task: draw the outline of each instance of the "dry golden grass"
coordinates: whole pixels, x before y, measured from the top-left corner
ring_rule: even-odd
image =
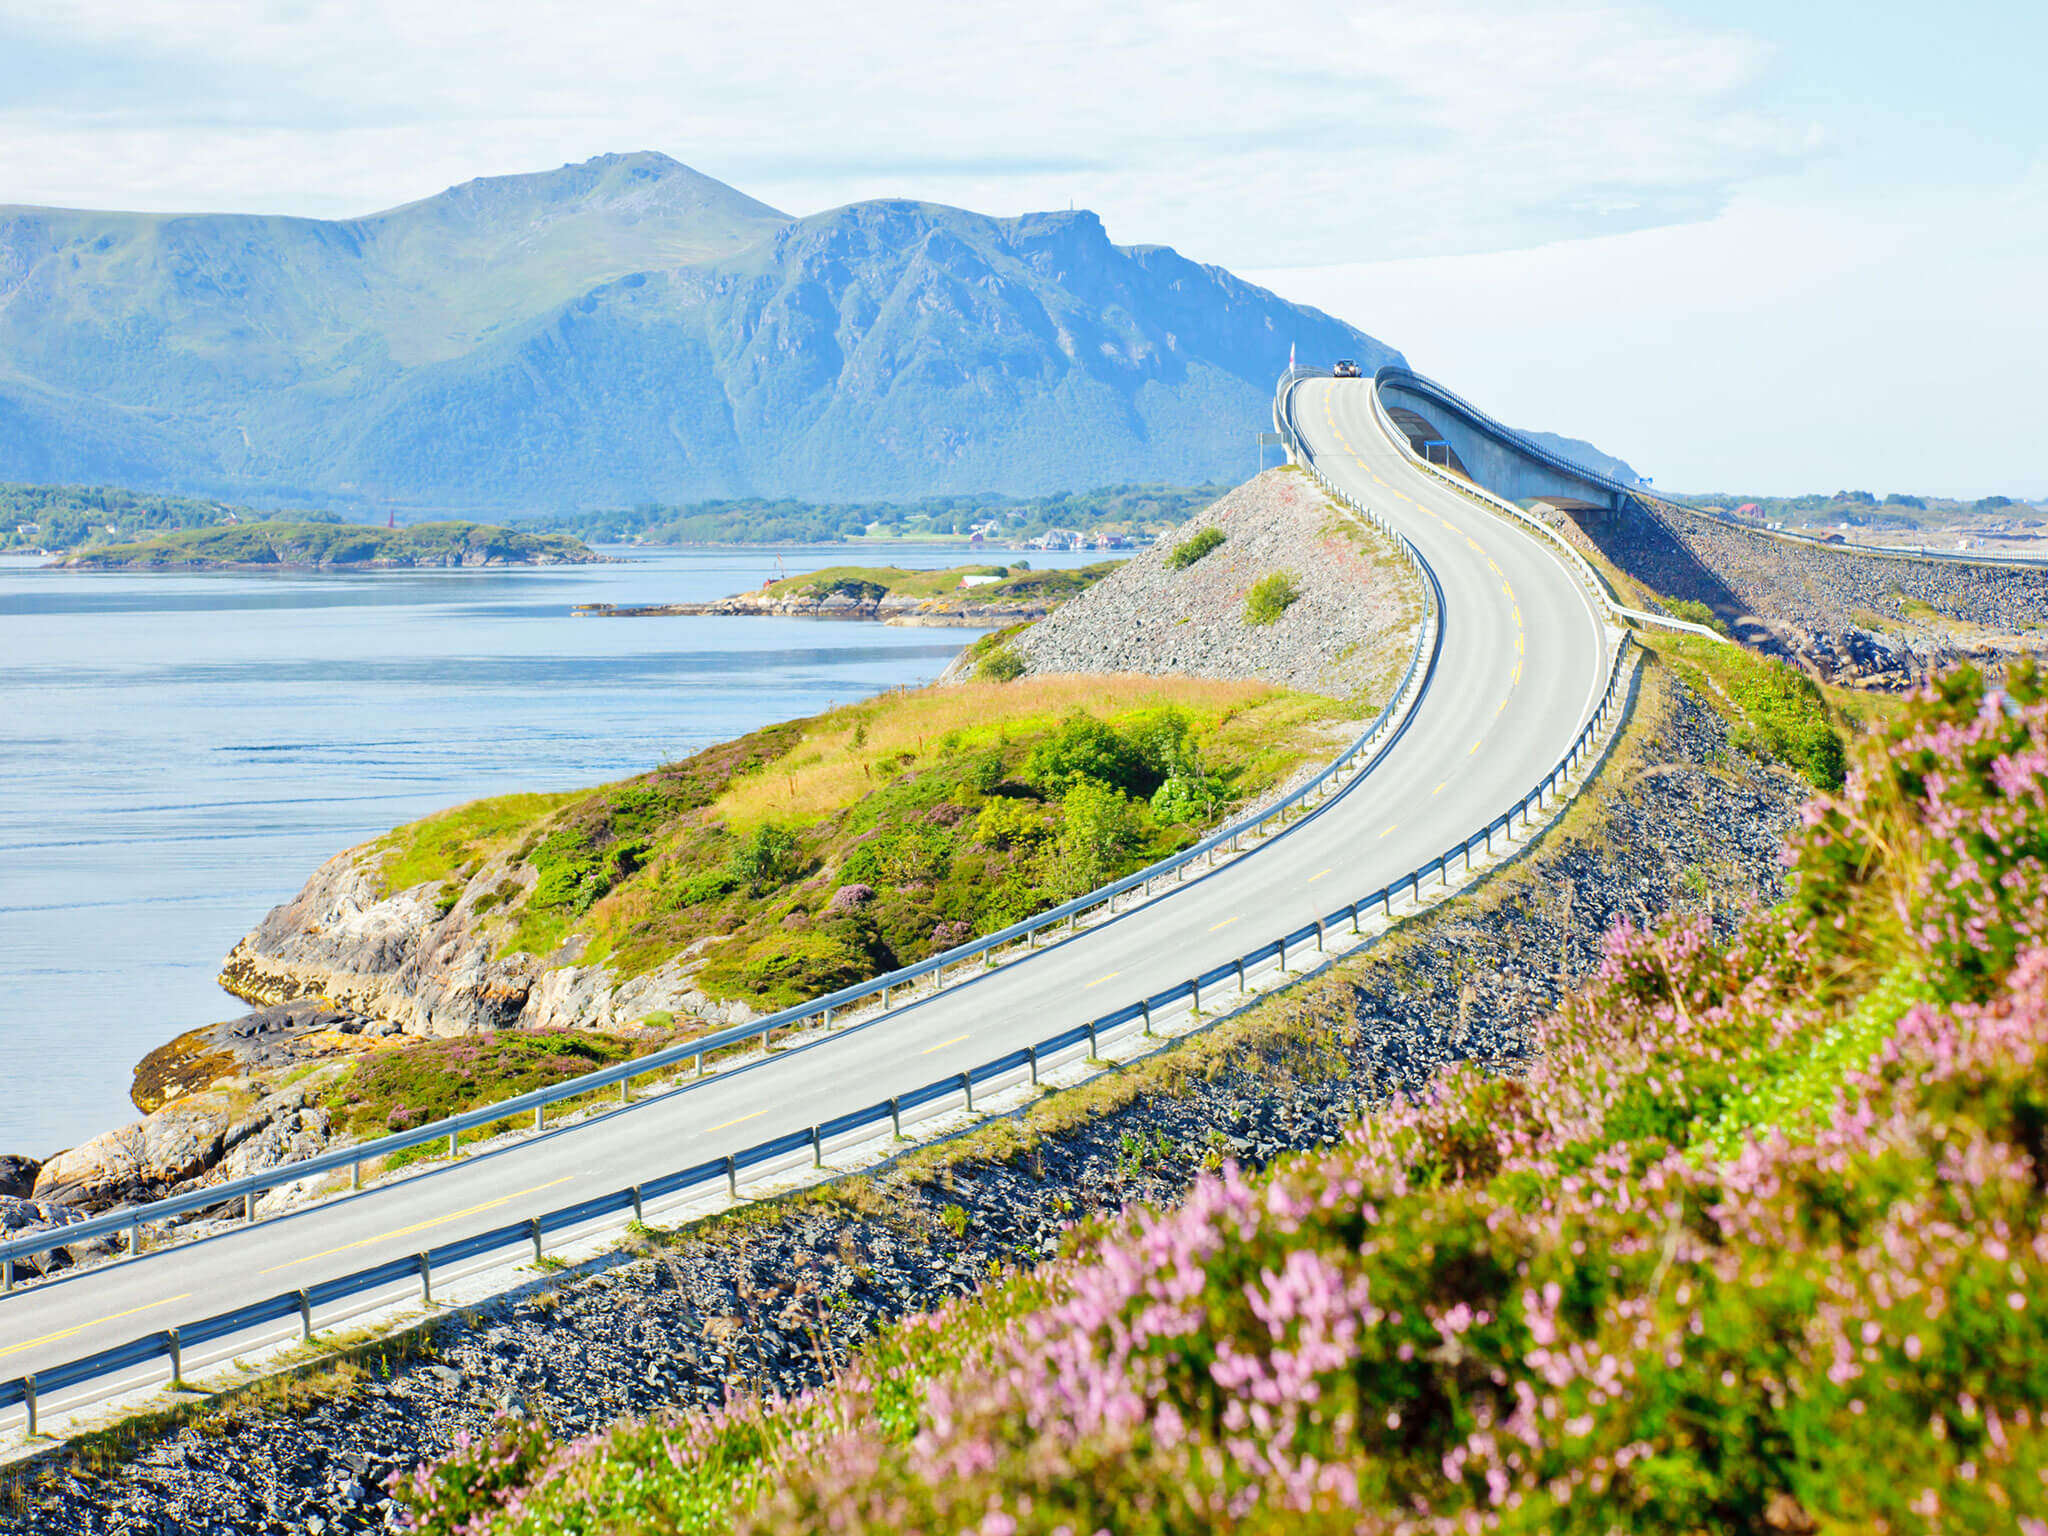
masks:
[[[946,750],[966,750],[999,740],[1005,732],[1038,729],[1081,707],[1101,716],[1171,704],[1197,715],[1214,717],[1274,700],[1282,691],[1261,683],[1112,674],[1055,676],[894,692],[814,718],[799,742],[780,759],[730,786],[708,814],[738,829],[769,820],[803,822],[834,813],[861,798],[880,781],[878,768]]]

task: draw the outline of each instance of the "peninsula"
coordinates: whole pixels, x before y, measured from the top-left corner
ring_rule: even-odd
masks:
[[[265,521],[260,523],[178,530],[138,542],[93,548],[52,562],[57,568],[101,570],[292,569],[313,570],[436,568],[599,563],[609,560],[568,535],[531,533],[464,521],[433,522],[397,529],[346,523]]]
[[[965,627],[1009,626],[1042,619],[1057,605],[1090,589],[1123,562],[1108,560],[1071,570],[1032,571],[1027,564],[965,566],[936,571],[881,567],[835,567],[766,583],[760,588],[711,601],[627,606],[588,604],[577,607],[578,614],[596,617],[729,616],[842,619],[910,626]]]

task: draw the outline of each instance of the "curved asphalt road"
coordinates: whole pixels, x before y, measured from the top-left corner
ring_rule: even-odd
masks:
[[[1375,425],[1367,380],[1314,380],[1296,387],[1296,425],[1323,474],[1405,530],[1438,574],[1445,595],[1441,663],[1408,728],[1377,768],[1316,816],[1246,857],[1044,951],[858,1026],[657,1098],[414,1178],[134,1261],[102,1267],[0,1298],[0,1379],[36,1371],[130,1339],[612,1191],[810,1125],[1006,1053],[1176,983],[1404,874],[1503,811],[1558,760],[1592,710],[1607,673],[1610,640],[1586,593],[1537,538],[1414,470]],[[97,1395],[85,1386],[46,1404],[46,1414]],[[161,1364],[128,1380],[162,1379]]]

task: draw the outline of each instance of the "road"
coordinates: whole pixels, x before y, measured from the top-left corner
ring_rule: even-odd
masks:
[[[1411,870],[1514,803],[1559,758],[1593,710],[1607,674],[1611,640],[1587,594],[1540,539],[1413,469],[1376,427],[1366,380],[1311,379],[1296,387],[1297,427],[1325,476],[1402,527],[1438,574],[1444,598],[1441,662],[1406,731],[1377,768],[1319,814],[1252,854],[1036,954],[861,1025],[658,1098],[417,1177],[132,1261],[102,1267],[0,1298],[0,1379],[44,1369],[150,1331],[205,1316],[611,1191],[829,1118],[990,1059],[1164,989]],[[45,1414],[95,1394],[83,1387],[44,1406]],[[131,1379],[161,1379],[161,1364]]]

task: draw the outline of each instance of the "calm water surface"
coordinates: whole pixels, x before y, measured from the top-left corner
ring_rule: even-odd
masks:
[[[440,806],[506,790],[570,788],[619,777],[775,720],[933,677],[975,632],[765,619],[575,619],[570,605],[707,599],[758,584],[767,577],[872,557],[828,548],[678,552],[605,567],[327,575],[83,573],[42,571],[33,560],[0,557],[0,1085],[0,1151],[44,1155],[133,1118],[126,1094],[135,1061],[177,1033],[240,1010],[213,980],[229,947],[333,852]],[[962,562],[960,549],[935,546],[893,550],[892,563],[929,568]],[[1033,553],[1039,568],[1092,558]]]

